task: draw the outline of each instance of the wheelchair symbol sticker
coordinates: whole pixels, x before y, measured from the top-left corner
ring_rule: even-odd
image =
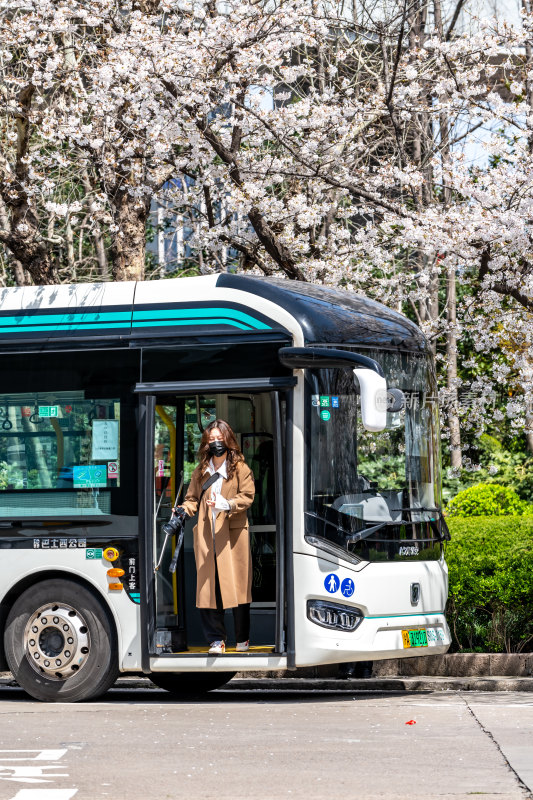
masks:
[[[324,584],[325,588],[329,593],[333,593],[337,592],[339,588],[340,582],[339,578],[335,574],[331,573],[325,578]]]
[[[351,578],[347,578],[342,581],[341,588],[342,595],[346,597],[350,597],[353,595],[355,587],[354,582]]]

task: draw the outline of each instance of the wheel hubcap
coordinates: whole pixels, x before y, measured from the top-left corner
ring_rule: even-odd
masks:
[[[64,679],[81,669],[89,656],[90,646],[89,634],[86,622],[77,610],[68,605],[51,603],[43,606],[33,613],[26,626],[24,638],[27,657],[34,670],[52,679]]]

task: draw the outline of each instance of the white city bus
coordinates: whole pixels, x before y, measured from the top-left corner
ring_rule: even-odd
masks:
[[[98,696],[112,685],[119,673],[146,673],[157,685],[174,692],[208,690],[224,684],[236,671],[277,669],[445,652],[451,640],[444,613],[447,592],[447,571],[442,548],[448,532],[441,513],[437,391],[432,361],[424,336],[407,318],[363,297],[297,282],[219,274],[178,280],[11,288],[0,291],[0,663],[31,696],[43,700],[81,700]],[[188,484],[203,427],[218,416],[229,420],[256,480],[256,497],[249,514],[253,567],[250,651],[210,656],[202,637],[195,597],[196,576],[190,519],[175,574],[168,572],[173,546],[165,548],[161,527],[169,518],[181,480]]]

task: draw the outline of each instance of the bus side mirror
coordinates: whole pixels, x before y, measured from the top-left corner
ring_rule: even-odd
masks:
[[[387,406],[388,404],[386,379],[371,369],[357,368],[353,372],[359,384],[361,399],[361,410],[363,427],[367,430],[374,432],[378,432],[385,429],[387,420]]]

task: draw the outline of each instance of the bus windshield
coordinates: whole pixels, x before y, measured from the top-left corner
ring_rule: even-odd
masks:
[[[388,388],[400,388],[405,396],[404,407],[399,411],[387,414],[386,428],[378,433],[366,431],[362,425],[358,385],[351,368],[308,370],[308,426],[309,469],[306,513],[306,535],[313,540],[317,537],[358,557],[366,559],[427,558],[439,557],[441,548],[436,546],[443,535],[439,470],[439,434],[437,392],[434,374],[426,357],[414,354],[366,352],[383,366]]]

